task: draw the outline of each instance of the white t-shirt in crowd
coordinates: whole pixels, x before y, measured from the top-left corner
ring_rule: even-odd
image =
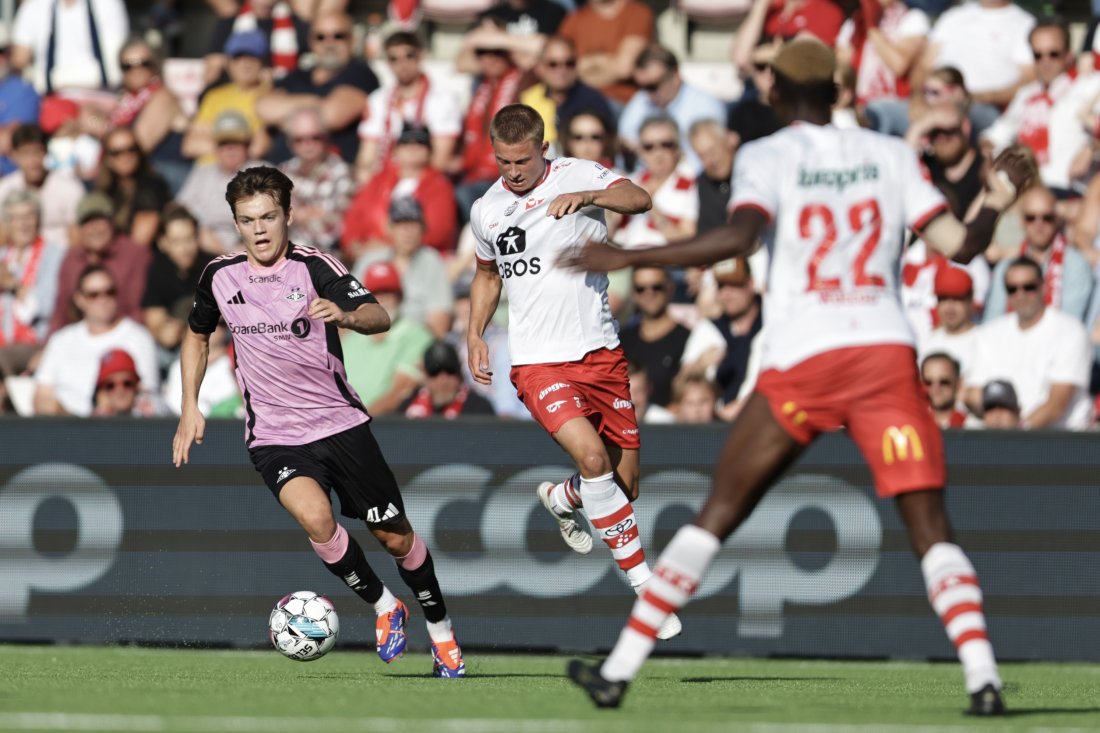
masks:
[[[1009,87],[1020,81],[1020,67],[1032,66],[1034,60],[1028,40],[1028,36],[1036,21],[1034,16],[1013,3],[999,8],[982,7],[978,2],[970,1],[949,9],[940,16],[932,28],[929,41],[939,47],[939,53],[934,63],[935,67],[953,66],[962,72],[968,90],[972,93],[985,93]]]
[[[54,58],[52,81],[55,90],[68,88],[103,89],[101,70],[93,49],[87,2],[91,3],[100,48],[109,87],[115,88],[122,82],[118,60],[119,54],[130,29],[126,5],[120,0],[77,0],[71,3],[61,0],[26,0],[16,12],[12,36],[13,44],[30,48],[33,54],[34,86],[41,95],[47,90],[46,75],[51,26],[55,27]],[[56,23],[52,15],[56,5],[57,11]]]
[[[558,220],[546,214],[550,203],[561,194],[606,188],[624,179],[613,171],[591,161],[569,158],[547,161],[544,179],[524,195],[515,195],[500,178],[471,208],[470,227],[476,239],[476,258],[482,262],[496,262],[508,300],[509,338],[513,365],[576,361],[593,350],[618,346],[618,327],[607,300],[608,277],[603,273],[580,273],[555,266],[558,258],[590,241],[607,241],[607,232],[603,209],[591,206]]]
[[[662,182],[652,197],[653,211],[627,217],[622,226],[612,239],[625,249],[666,244],[668,240],[658,228],[652,215],[655,211],[676,223],[683,221],[697,221],[699,204],[697,189],[694,176],[684,168],[680,168]],[[632,177],[635,183],[641,186],[651,177],[647,170]]]
[[[369,95],[366,115],[358,127],[358,134],[361,139],[367,139],[396,141],[406,123],[420,127],[426,127],[432,136],[458,136],[462,130],[463,114],[457,98],[446,86],[428,80],[428,88],[422,99],[418,97],[407,98],[395,104],[396,85],[377,89]]]
[[[768,326],[760,335],[762,349],[761,368],[786,369],[814,355],[841,348],[879,344],[914,344],[914,337],[900,302],[898,288],[899,261],[905,227],[920,227],[947,209],[943,195],[921,175],[915,153],[901,140],[865,130],[839,130],[830,125],[795,124],[740,148],[734,165],[730,211],[747,207],[762,211],[772,222],[766,238],[770,251],[770,268],[764,306]]]
[[[979,329],[975,327],[961,333],[952,334],[940,327],[931,331],[920,340],[919,346],[920,362],[933,353],[945,353],[955,359],[959,364],[962,377],[965,381],[970,367],[973,363]]]
[[[1075,388],[1074,395],[1062,419],[1050,426],[1079,430],[1087,427],[1091,406],[1087,390],[1090,377],[1092,351],[1086,330],[1080,320],[1048,306],[1039,322],[1026,330],[1019,329],[1017,314],[1007,314],[979,326],[973,363],[967,375],[968,386],[980,387],[994,380],[1005,379],[1014,385],[1022,413],[1025,417],[1047,400],[1052,384],[1072,384]]]
[[[84,417],[92,414],[93,400],[101,359],[108,351],[121,348],[134,359],[143,392],[156,393],[160,383],[155,341],[144,327],[127,318],[122,318],[109,332],[92,335],[85,322],[81,321],[58,330],[47,340],[42,359],[34,377],[36,384],[52,387],[59,402],[69,414]]]

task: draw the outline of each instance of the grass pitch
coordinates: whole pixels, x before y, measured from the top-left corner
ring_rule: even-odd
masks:
[[[1079,731],[1100,729],[1100,665],[1014,663],[1002,667],[1011,716],[997,720],[972,720],[960,714],[967,703],[957,665],[883,662],[655,658],[648,664],[619,711],[598,711],[564,676],[565,657],[467,653],[466,680],[432,680],[430,655],[413,651],[391,665],[383,665],[371,651],[339,650],[313,663],[294,663],[270,651],[175,650],[102,647],[0,646],[0,731],[190,731],[206,733],[321,733],[351,731],[366,733],[626,733],[747,731],[753,733],[949,733],[974,730]]]

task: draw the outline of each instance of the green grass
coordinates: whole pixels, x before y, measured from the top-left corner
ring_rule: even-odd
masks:
[[[1011,716],[997,721],[973,720],[960,715],[966,701],[957,664],[735,659],[652,659],[630,690],[622,710],[598,711],[562,676],[566,657],[467,653],[467,680],[432,680],[428,653],[411,653],[387,667],[370,651],[339,650],[313,663],[294,663],[271,651],[174,650],[106,647],[0,646],[0,730],[279,732],[327,733],[331,731],[469,733],[622,733],[738,731],[757,733],[836,733],[846,732],[927,733],[961,730],[1100,730],[1100,666],[1080,664],[1009,664],[1002,668]]]

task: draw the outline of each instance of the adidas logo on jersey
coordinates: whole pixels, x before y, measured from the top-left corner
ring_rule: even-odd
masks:
[[[226,302],[229,304],[246,304],[242,291],[238,290],[236,294]]]

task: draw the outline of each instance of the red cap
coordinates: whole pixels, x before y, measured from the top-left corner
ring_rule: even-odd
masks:
[[[39,125],[47,135],[52,135],[67,121],[75,119],[79,116],[80,108],[78,104],[72,100],[52,95],[44,98],[40,104],[39,117]]]
[[[138,378],[136,367],[134,360],[125,350],[115,349],[106,353],[102,358],[96,384],[97,388],[102,387],[109,377],[118,373],[126,373]]]
[[[937,297],[964,298],[973,294],[973,280],[966,270],[949,265],[941,265],[937,271],[934,283],[934,292]]]
[[[400,275],[395,266],[391,262],[383,261],[369,265],[363,275],[363,280],[367,289],[373,293],[391,293],[402,294],[402,287]]]

